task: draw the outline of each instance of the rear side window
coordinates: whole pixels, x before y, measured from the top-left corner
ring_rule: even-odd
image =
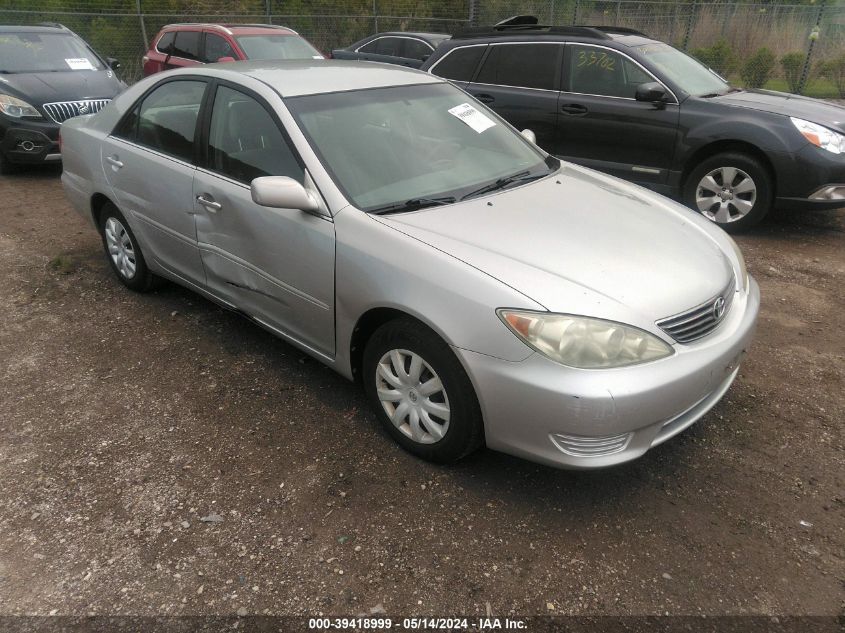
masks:
[[[473,74],[487,47],[487,45],[456,48],[446,54],[432,69],[432,73],[440,77],[451,80],[465,82],[471,81]]]
[[[254,98],[225,86],[220,86],[217,90],[212,111],[209,141],[209,167],[216,172],[248,185],[254,178],[266,176],[288,176],[300,182],[304,181],[304,172],[276,123],[265,108]]]
[[[207,33],[205,45],[204,58],[204,62],[217,62],[220,58],[227,57],[237,58],[237,57],[232,47],[226,39],[216,34]]]
[[[114,135],[186,161],[192,161],[194,139],[198,115],[206,86],[203,81],[180,80],[165,83],[152,91],[126,116],[115,131]]]
[[[170,47],[173,45],[175,37],[175,31],[169,31],[164,34],[158,41],[156,45],[156,49],[160,52],[166,54],[170,54]]]
[[[552,90],[556,89],[556,79],[563,50],[563,45],[551,44],[500,44],[493,45],[476,79],[477,83]]]
[[[178,31],[176,34],[172,55],[186,59],[193,60],[200,60],[199,50],[200,38],[201,33],[198,31]]]

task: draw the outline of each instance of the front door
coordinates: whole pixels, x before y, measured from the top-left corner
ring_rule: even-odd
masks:
[[[193,212],[194,145],[199,111],[208,82],[196,78],[167,81],[145,96],[122,120],[115,131],[102,145],[102,167],[118,205],[143,243],[145,253],[173,275],[196,284],[204,283],[204,274],[198,250]]]
[[[558,149],[558,134],[557,130],[559,85],[560,70],[564,47],[562,43],[550,42],[546,43],[505,43],[491,45],[474,81],[466,88],[469,93],[492,109],[519,130],[530,129],[535,133],[538,146],[554,155]]]
[[[659,106],[651,103],[636,101],[634,97],[637,85],[657,80],[630,58],[612,49],[587,44],[573,43],[568,45],[564,66],[563,87],[559,103],[559,150],[555,154],[564,159],[598,169],[619,177],[645,183],[666,183],[673,156],[679,121],[679,105],[675,102]]]
[[[210,120],[205,167],[197,170],[193,191],[197,236],[209,290],[290,339],[328,357],[334,356],[334,268],[335,240],[334,225],[329,217],[321,217],[293,209],[272,209],[255,204],[251,199],[250,182],[260,176],[288,176],[304,183],[307,177],[301,162],[270,108],[254,95],[221,83],[216,89]]]

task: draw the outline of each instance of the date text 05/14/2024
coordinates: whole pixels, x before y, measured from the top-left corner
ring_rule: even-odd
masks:
[[[324,631],[349,629],[364,630],[444,630],[448,631],[463,630],[485,631],[498,630],[527,630],[527,624],[524,620],[489,616],[487,617],[464,618],[416,617],[397,619],[386,617],[350,617],[345,618],[329,617],[309,618],[308,625],[310,630]]]

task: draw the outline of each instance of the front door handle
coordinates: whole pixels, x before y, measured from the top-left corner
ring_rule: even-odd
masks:
[[[567,114],[572,115],[578,116],[583,115],[588,113],[588,109],[584,106],[579,104],[565,104],[561,106],[561,111]]]
[[[107,156],[106,161],[110,164],[116,169],[121,169],[124,165],[124,163],[118,159],[117,154],[112,156]]]
[[[209,211],[214,213],[222,209],[222,205],[216,202],[212,199],[205,198],[203,195],[199,195],[195,198],[199,204],[204,207]],[[211,196],[208,197],[211,198]]]
[[[485,93],[481,93],[483,94],[476,95],[476,99],[482,102],[483,103],[487,104],[491,103],[495,101],[495,97],[491,95]]]

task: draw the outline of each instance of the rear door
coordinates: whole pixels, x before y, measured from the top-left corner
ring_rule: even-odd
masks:
[[[529,43],[499,43],[491,44],[474,80],[467,88],[468,92],[490,107],[520,131],[527,128],[534,131],[539,146],[550,153],[558,152],[558,136],[557,127],[560,72],[564,50],[563,42],[533,42]]]
[[[194,218],[193,189],[195,144],[198,116],[208,82],[201,78],[180,78],[161,83],[146,95],[126,114],[113,133],[102,145],[102,166],[118,206],[142,241],[146,255],[175,276],[201,286],[205,277],[197,246]]]
[[[637,85],[658,80],[631,58],[616,50],[591,44],[571,43],[567,45],[559,114],[560,145],[556,155],[568,160],[601,170],[623,178],[645,183],[661,184],[667,181],[677,136],[680,110],[677,102],[667,87],[671,102],[663,106],[636,101],[634,97]]]
[[[272,209],[255,204],[251,199],[250,184],[254,178],[265,176],[288,176],[302,183],[308,182],[303,164],[270,106],[257,95],[238,86],[220,82],[216,89],[205,135],[207,155],[194,180],[193,194],[198,242],[210,292],[235,305],[272,329],[327,357],[334,356],[334,264],[335,242],[334,225],[330,218],[310,214],[294,209]]]

